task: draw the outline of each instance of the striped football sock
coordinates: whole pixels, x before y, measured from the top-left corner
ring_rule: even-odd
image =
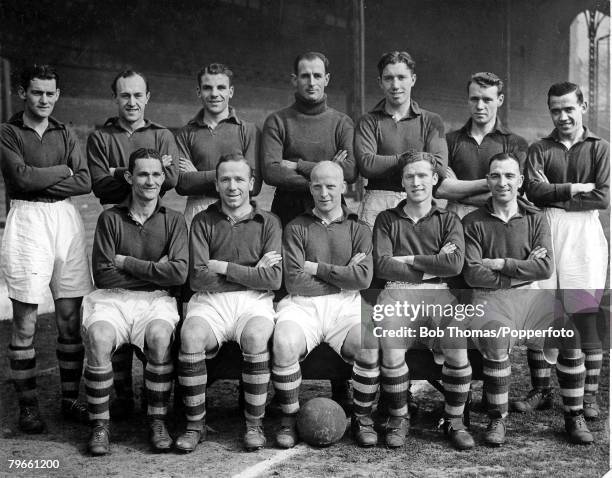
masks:
[[[272,371],[272,381],[280,404],[281,410],[285,415],[293,415],[299,411],[299,392],[302,378],[300,364],[296,362],[286,367],[273,366]]]
[[[599,349],[583,350],[585,357],[586,376],[584,390],[585,394],[596,394],[598,390],[599,378],[601,370],[603,357],[602,349],[600,347]]]
[[[450,365],[445,360],[442,370],[442,382],[444,389],[445,399],[444,414],[445,418],[462,418],[470,389],[472,370],[471,366],[469,362],[464,365],[458,367]]]
[[[407,363],[403,362],[396,367],[388,368],[381,365],[381,378],[382,390],[385,395],[385,402],[387,403],[389,415],[403,417],[408,416],[408,405],[407,403],[408,395],[409,371]]]
[[[495,361],[489,360],[483,357],[483,366],[484,388],[489,406],[489,413],[497,411],[501,414],[502,418],[508,414],[508,395],[511,370],[509,357],[502,361]]]
[[[147,400],[147,416],[151,419],[166,419],[168,402],[171,395],[174,366],[172,362],[156,363],[149,359],[146,365],[144,375]]]
[[[62,398],[66,399],[77,400],[79,393],[79,386],[82,374],[84,355],[84,348],[80,338],[74,339],[68,339],[58,338],[56,349],[56,354],[58,360],[61,384]]]
[[[566,358],[560,355],[557,360],[557,376],[560,388],[560,393],[562,398],[563,408],[565,412],[582,410],[583,406],[584,385],[586,374],[584,355],[579,358],[573,359]]]
[[[242,378],[244,390],[245,406],[244,414],[247,422],[259,422],[263,417],[265,413],[265,407],[270,379],[270,370],[269,365],[270,355],[268,351],[258,354],[251,354],[243,353],[243,360]]]
[[[551,387],[550,382],[552,366],[546,361],[544,353],[542,350],[537,350],[527,349],[527,359],[530,371],[531,382],[534,389],[541,390],[549,389]]]
[[[187,429],[193,428],[200,429],[202,423],[205,419],[206,411],[205,403],[207,379],[206,356],[205,352],[191,353],[180,352],[178,356],[178,381],[181,388],[187,422]]]
[[[33,345],[25,346],[19,346],[9,345],[8,355],[10,366],[10,376],[14,384],[18,398],[20,406],[37,406],[36,379],[37,372],[36,367],[36,354]]]
[[[84,378],[89,418],[92,421],[101,421],[108,424],[110,420],[109,405],[109,398],[113,380],[113,373],[111,363],[101,366],[93,366],[88,364],[85,368]]]
[[[112,356],[112,363],[114,382],[114,387],[117,397],[123,399],[133,399],[132,374],[133,350],[129,344],[124,344],[116,349]]]
[[[380,376],[380,367],[378,363],[371,364],[367,364],[356,361],[353,366],[352,376],[353,392],[353,413],[358,416],[370,416],[379,386]]]

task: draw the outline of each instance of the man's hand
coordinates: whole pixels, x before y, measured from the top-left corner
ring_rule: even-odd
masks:
[[[527,259],[528,260],[532,260],[541,259],[547,256],[547,251],[544,247],[540,246],[536,246],[530,253]]]
[[[588,193],[594,190],[596,186],[594,183],[572,183],[570,189],[571,195],[573,196],[576,194],[584,193]]]
[[[261,267],[264,268],[268,268],[273,266],[280,262],[281,262],[282,258],[281,254],[280,254],[275,251],[270,251],[265,253],[258,262],[255,267],[257,268]]]
[[[345,150],[338,150],[332,159],[333,162],[340,162],[344,161],[347,157],[348,156],[348,152]]]
[[[227,274],[228,262],[224,261],[210,260],[208,262],[208,270],[214,273],[225,275]]]
[[[504,267],[505,263],[505,259],[501,258],[494,259],[486,258],[482,260],[482,265],[494,271],[499,271]]]
[[[110,167],[109,170],[110,175],[113,176],[114,176],[114,175],[116,168],[114,167]]]
[[[165,263],[169,261],[169,259],[167,255],[165,255],[161,257],[158,261],[158,263]]]
[[[167,154],[162,156],[162,163],[164,168],[170,167],[172,163],[172,156]]]
[[[282,159],[284,160],[281,160],[281,166],[291,170],[296,170],[297,168],[297,162],[286,160]]]
[[[179,157],[179,172],[185,173],[190,172],[196,172],[197,170],[193,164],[190,160],[182,157]]]
[[[357,264],[359,263],[367,257],[368,256],[364,253],[360,252],[358,253],[356,253],[350,260],[348,264],[348,266],[352,266]]]
[[[457,246],[451,242],[447,242],[449,243],[444,244],[440,251],[441,254],[451,254],[455,252],[457,248]]]
[[[402,263],[407,264],[412,266],[414,263],[414,256],[412,255],[408,255],[404,256],[395,256],[391,257],[391,259]]]
[[[121,255],[115,255],[114,259],[114,263],[115,267],[121,270],[123,270],[126,257],[127,256]]]
[[[452,179],[456,180],[457,179],[456,175],[452,169],[451,168],[447,166],[446,169],[446,179]]]
[[[304,272],[310,275],[315,276],[317,272],[318,267],[318,263],[313,262],[309,261],[305,261],[304,264]]]
[[[549,181],[545,174],[544,173],[542,169],[536,171],[536,176],[540,181],[545,183],[549,183]]]

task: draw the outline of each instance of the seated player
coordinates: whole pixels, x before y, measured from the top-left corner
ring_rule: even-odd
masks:
[[[44,301],[44,295],[49,288],[53,297],[58,335],[57,348],[62,395],[61,411],[64,418],[88,421],[85,406],[77,400],[83,362],[83,345],[79,334],[80,308],[83,296],[93,290],[85,244],[85,231],[79,212],[69,198],[90,192],[91,184],[86,164],[74,134],[51,115],[60,94],[58,74],[49,65],[34,65],[23,70],[17,90],[25,110],[16,114],[0,127],[0,163],[10,203],[0,254],[2,274],[5,278],[13,313],[12,331],[7,354],[10,366],[10,373],[19,401],[19,429],[26,433],[42,433],[46,427],[39,413],[36,385],[36,354],[33,343],[36,327],[38,305]]]
[[[497,337],[486,334],[492,331],[498,333],[505,327],[511,331],[541,331],[553,327],[557,330],[573,328],[551,291],[533,289],[532,283],[549,278],[553,269],[553,259],[548,251],[552,250],[550,229],[545,216],[532,207],[518,205],[517,192],[523,182],[518,160],[513,154],[499,153],[491,158],[487,178],[492,197],[487,205],[467,215],[463,220],[466,246],[464,276],[467,283],[473,288],[473,305],[483,308],[484,313],[468,320],[466,327],[484,336],[473,340],[483,356],[484,391],[486,395],[490,420],[484,441],[493,447],[504,444],[506,429],[504,420],[508,412],[508,393],[510,374],[509,352],[516,341],[515,337],[507,334]],[[532,349],[545,351],[543,355],[550,363],[554,348],[560,348],[557,371],[565,415],[565,428],[572,442],[585,444],[594,441],[583,416],[583,399],[585,375],[584,357],[580,349],[579,338],[574,337],[552,344],[548,341],[536,340],[527,342]]]
[[[282,280],[281,257],[281,223],[274,214],[259,209],[249,198],[254,184],[253,171],[246,159],[239,153],[222,156],[216,167],[216,189],[221,199],[195,216],[191,224],[190,247],[190,285],[195,294],[189,302],[185,319],[181,331],[181,344],[178,360],[178,379],[182,388],[187,422],[185,431],[176,441],[176,449],[190,453],[205,436],[205,396],[207,380],[206,358],[214,356],[223,343],[233,340],[240,345],[243,355],[242,381],[244,385],[246,430],[243,443],[247,450],[255,450],[265,446],[265,437],[262,425],[270,376],[268,343],[274,327],[273,290],[278,289]]]
[[[463,412],[469,391],[472,371],[468,360],[465,340],[451,337],[447,333],[435,343],[420,333],[421,327],[444,330],[447,325],[460,326],[451,314],[441,312],[445,306],[458,304],[456,298],[450,291],[444,278],[455,276],[461,272],[464,256],[463,230],[459,219],[455,214],[432,206],[432,190],[437,182],[436,159],[433,154],[413,151],[399,156],[403,163],[402,182],[407,197],[394,208],[382,212],[376,219],[373,236],[375,275],[387,282],[376,303],[380,312],[387,306],[391,311],[396,304],[421,304],[430,310],[413,318],[397,314],[383,315],[374,321],[382,328],[380,342],[382,357],[382,392],[385,396],[390,416],[386,428],[386,445],[390,447],[403,446],[409,424],[408,397],[409,370],[405,361],[405,353],[420,342],[435,353],[437,363],[443,363],[442,378],[446,398],[443,425],[454,446],[460,450],[474,447],[474,441],[463,423]],[[414,336],[400,338],[384,335],[385,331],[399,331],[403,326],[413,330]]]
[[[170,349],[175,328],[179,320],[176,301],[169,293],[169,288],[182,285],[187,278],[188,256],[187,231],[183,215],[160,204],[159,196],[164,177],[162,158],[157,151],[150,149],[138,149],[130,155],[125,178],[132,191],[123,202],[103,212],[99,217],[95,234],[92,258],[95,284],[99,289],[85,297],[83,309],[83,336],[85,340],[87,360],[85,375],[87,398],[92,430],[88,448],[92,455],[103,455],[109,452],[109,396],[112,384],[111,353],[123,344],[132,344],[146,354],[145,385],[148,406],[147,413],[150,423],[150,440],[154,451],[167,451],[173,445],[165,424],[173,371]]]
[[[285,284],[289,295],[279,302],[273,340],[273,358],[272,379],[283,413],[281,427],[276,436],[277,445],[282,448],[292,448],[297,442],[296,415],[299,410],[299,389],[301,381],[300,363],[320,342],[328,343],[345,361],[353,363],[354,408],[353,427],[360,445],[375,445],[377,440],[370,421],[364,423],[358,417],[369,416],[378,387],[378,350],[361,348],[361,303],[359,291],[368,287],[372,278],[372,250],[370,229],[341,204],[341,198],[346,189],[342,168],[331,161],[322,161],[314,166],[311,173],[310,191],[314,200],[314,208],[304,212],[287,225],[283,239],[283,264]]]

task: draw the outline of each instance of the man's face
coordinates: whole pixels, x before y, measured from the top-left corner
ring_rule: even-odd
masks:
[[[159,196],[165,176],[160,160],[153,158],[140,158],[136,160],[133,174],[126,170],[125,177],[126,181],[130,184],[133,197],[145,201],[155,201]]]
[[[519,190],[523,183],[523,177],[520,172],[518,163],[511,159],[506,159],[502,160],[497,160],[492,162],[487,177],[488,186],[492,194],[493,198],[497,203],[506,204],[516,200]]]
[[[418,204],[426,201],[431,203],[433,186],[438,183],[438,176],[433,170],[432,164],[427,161],[423,160],[408,164],[404,167],[402,177],[402,184],[407,195],[407,201],[414,204]]]
[[[310,191],[314,199],[315,207],[320,213],[325,214],[333,213],[336,209],[341,209],[341,202],[342,194],[346,192],[346,184],[344,180],[342,171],[330,165],[320,167],[311,174]]]
[[[222,114],[228,110],[229,106],[229,101],[233,96],[234,90],[233,86],[230,86],[230,81],[228,76],[224,74],[204,74],[201,78],[199,87],[197,91],[198,97],[201,99],[204,110],[214,116]]]
[[[325,88],[329,82],[330,74],[326,73],[324,64],[321,59],[317,58],[313,60],[308,60],[304,59],[300,61],[298,65],[297,74],[292,74],[292,82],[298,95],[305,100],[311,102],[316,102],[321,100],[324,96]]]
[[[24,107],[28,116],[40,120],[47,118],[51,115],[55,104],[59,97],[60,91],[56,86],[56,80],[33,78],[30,82],[28,88],[24,91],[23,87],[19,87],[18,92],[21,99],[24,100]]]
[[[378,79],[380,87],[384,93],[386,101],[393,106],[400,106],[411,100],[411,91],[416,81],[416,76],[408,67],[404,62],[399,63],[387,64],[383,70],[382,74]]]
[[[586,102],[580,103],[575,91],[562,96],[551,96],[549,100],[549,110],[553,123],[561,138],[568,137],[572,137],[576,134],[581,134],[583,126],[583,115],[587,110],[587,106]]]
[[[498,108],[503,104],[504,98],[503,94],[498,94],[498,86],[491,86],[485,87],[473,82],[469,86],[468,94],[470,111],[472,122],[478,125],[486,125],[496,121]]]
[[[230,209],[238,209],[248,203],[250,198],[250,192],[253,187],[254,181],[251,176],[249,166],[243,161],[228,161],[221,164],[218,169],[216,184],[216,189],[220,196],[223,206]]]
[[[131,124],[139,122],[144,118],[145,108],[151,94],[146,91],[146,84],[143,78],[137,74],[126,78],[118,78],[116,85],[116,94],[115,99],[118,106],[118,116],[126,122]]]

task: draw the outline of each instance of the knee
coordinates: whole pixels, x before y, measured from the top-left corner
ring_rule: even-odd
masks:
[[[284,327],[280,327],[274,332],[273,345],[274,364],[281,366],[287,366],[299,360],[301,350],[303,347],[305,342],[303,336],[301,336],[294,330]]]
[[[444,348],[443,351],[445,362],[454,367],[459,367],[465,365],[468,361],[467,349],[457,349],[453,348],[449,349]]]
[[[87,329],[86,338],[87,347],[86,347],[88,362],[92,363],[92,365],[100,365],[109,361],[115,344],[115,333],[113,328],[108,324],[101,322],[96,322]]]
[[[480,351],[485,359],[491,361],[497,361],[499,362],[507,360],[509,357],[508,349],[488,349]]]
[[[181,329],[180,340],[181,340],[180,347],[182,352],[189,353],[196,353],[205,351],[206,333],[204,328],[194,320],[184,321]]]
[[[240,338],[241,349],[247,353],[260,353],[268,350],[268,345],[271,335],[271,330],[263,327],[252,327],[244,330]]]
[[[371,365],[378,363],[379,357],[379,349],[364,349],[362,348],[357,351],[355,358],[356,361],[360,363]]]
[[[159,324],[151,324],[147,329],[145,335],[147,350],[151,358],[161,360],[167,353],[170,347],[172,335],[172,329],[168,324],[163,323]]]
[[[13,322],[13,333],[15,345],[29,345],[33,340],[35,332],[36,326],[36,320],[23,320],[18,322],[16,321]]]
[[[388,368],[395,368],[401,365],[405,361],[405,357],[406,351],[401,349],[392,348],[394,349],[387,349],[383,350],[382,355],[382,363],[383,367]]]

